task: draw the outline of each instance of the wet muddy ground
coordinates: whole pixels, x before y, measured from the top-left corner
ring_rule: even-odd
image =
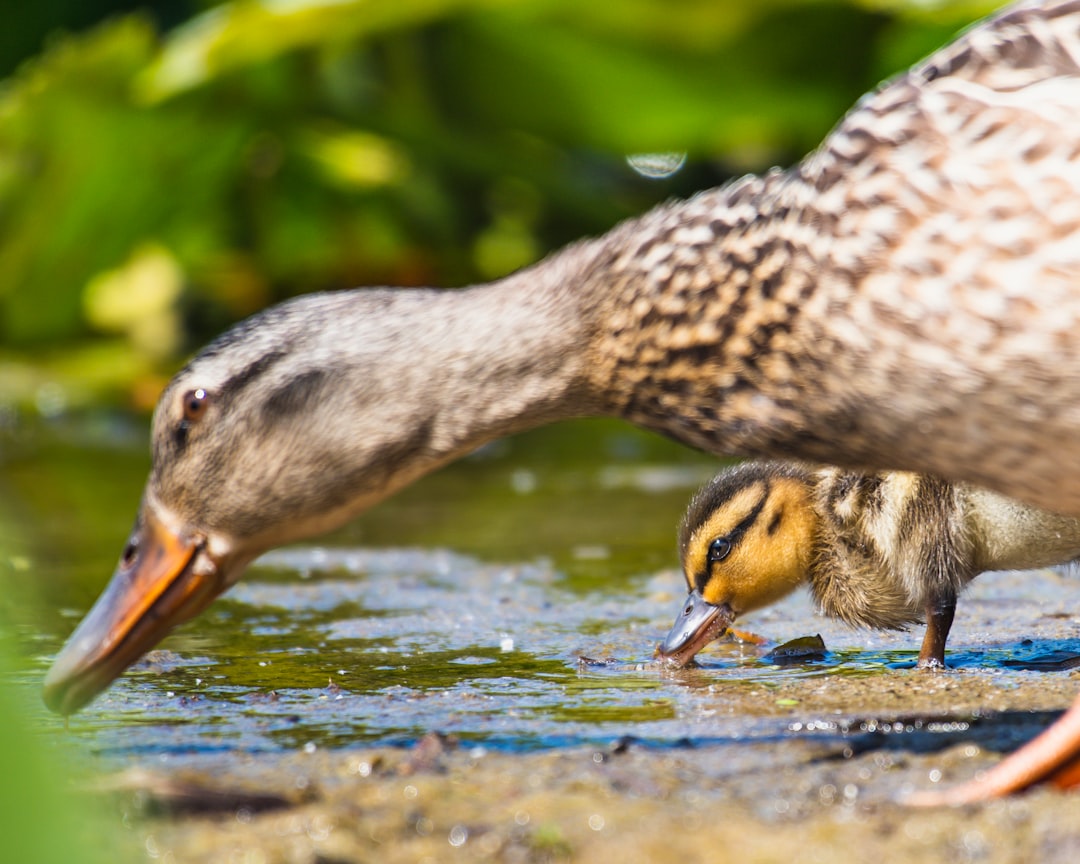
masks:
[[[1078,851],[1076,801],[1047,792],[962,810],[913,812],[894,803],[896,790],[924,784],[928,773],[961,774],[989,761],[957,736],[947,751],[928,758],[859,733],[848,740],[825,734],[820,739],[754,740],[735,746],[705,745],[659,750],[631,742],[603,748],[578,747],[515,755],[462,746],[444,753],[435,742],[412,751],[377,749],[351,753],[333,751],[252,761],[232,782],[237,797],[215,813],[133,818],[134,829],[152,857],[178,861],[496,861],[751,862],[920,861],[1075,861]],[[196,769],[189,775],[195,785],[206,783],[208,774]],[[257,796],[278,795],[282,803],[244,797],[244,790]],[[153,780],[131,777],[145,789]]]
[[[673,567],[673,529],[687,496],[715,465],[660,459],[623,464],[619,437],[610,464],[541,464],[489,453],[408,491],[321,545],[281,550],[263,558],[229,594],[173,636],[67,725],[43,711],[35,695],[50,658],[103,583],[122,539],[144,475],[138,463],[106,524],[98,511],[48,502],[29,518],[9,514],[8,525],[37,532],[37,542],[8,557],[9,569],[41,578],[48,599],[40,620],[15,620],[27,660],[15,683],[27,694],[32,721],[59,754],[86,765],[77,784],[106,809],[104,830],[121,832],[129,860],[184,862],[659,861],[1076,861],[1080,855],[1080,796],[1039,790],[1006,802],[932,812],[902,806],[904,793],[960,781],[987,767],[1051,722],[1080,690],[1080,571],[984,574],[962,598],[949,647],[950,671],[926,674],[912,669],[921,634],[855,631],[817,616],[801,593],[739,624],[763,637],[763,644],[721,642],[700,654],[698,668],[670,672],[652,664],[652,652],[679,610],[685,588]],[[828,651],[814,659],[779,665],[768,655],[779,643],[820,633]],[[93,470],[117,474],[117,462],[100,457],[60,491],[72,499],[103,485]],[[6,475],[10,481],[34,477],[64,461],[45,453]]]
[[[198,638],[153,655],[70,727],[113,771],[106,779],[122,821],[150,859],[175,861],[316,862],[353,861],[823,861],[848,860],[1075,861],[1080,851],[1080,796],[1039,791],[1008,802],[934,812],[911,810],[900,803],[904,793],[969,778],[1048,724],[1080,691],[1075,610],[1080,602],[1080,577],[1048,571],[984,575],[963,600],[948,673],[921,673],[910,668],[919,635],[857,632],[814,616],[805,596],[792,599],[750,621],[766,644],[722,643],[702,653],[699,667],[671,673],[650,663],[651,650],[680,604],[675,573],[667,571],[634,580],[619,593],[569,593],[546,564],[496,566],[446,552],[301,549],[273,554],[210,616],[208,632],[240,625],[253,639],[251,655],[199,657]],[[830,649],[820,660],[779,666],[766,659],[776,640],[819,632]]]

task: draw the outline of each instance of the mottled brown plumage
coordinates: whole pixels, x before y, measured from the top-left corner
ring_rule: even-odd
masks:
[[[793,455],[815,461],[911,468],[1008,490],[1042,506],[1080,512],[1080,484],[1060,484],[1062,460],[1080,478],[1080,453],[1043,445],[1071,439],[1080,417],[1077,275],[1080,271],[1080,39],[1075,2],[1020,7],[961,39],[858,104],[817,151],[792,170],[744,180],[652,214],[611,234],[600,262],[609,325],[595,370],[623,415],[702,447],[752,455]]]
[[[76,711],[171,628],[201,610],[263,550],[340,524],[415,478],[499,435],[574,415],[617,415],[708,450],[867,467],[915,470],[996,488],[1043,507],[1080,512],[1080,278],[1080,2],[1045,2],[1014,6],[860,102],[816,152],[789,171],[744,180],[653,211],[495,284],[456,291],[360,291],[304,297],[250,319],[191,361],[162,394],[153,425],[153,467],[137,521],[112,582],[56,660],[45,682],[45,701],[58,712]]]
[[[925,619],[928,625],[919,658],[920,667],[944,666],[944,650],[958,595],[973,578],[985,570],[1045,567],[1069,562],[1080,556],[1080,520],[1033,508],[992,492],[930,476],[901,472],[857,472],[839,468],[750,461],[721,473],[692,499],[679,530],[680,557],[691,596],[660,652],[681,665],[740,616],[776,600],[805,584],[823,613],[855,626],[902,630]]]

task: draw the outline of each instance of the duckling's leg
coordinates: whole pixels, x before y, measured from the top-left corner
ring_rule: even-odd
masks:
[[[1018,792],[1036,783],[1047,781],[1062,789],[1080,786],[1080,697],[1059,720],[1026,745],[1013,753],[985,774],[958,786],[938,791],[923,791],[908,797],[905,802],[914,806],[956,805],[987,800]]]
[[[926,628],[916,668],[923,669],[940,669],[945,667],[944,656],[945,646],[954,618],[956,606],[956,594],[950,593],[943,597],[939,597],[928,600],[925,608]]]

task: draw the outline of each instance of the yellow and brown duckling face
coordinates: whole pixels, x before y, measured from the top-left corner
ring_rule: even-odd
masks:
[[[738,616],[781,599],[806,580],[817,518],[811,500],[808,471],[802,466],[768,462],[747,462],[721,473],[695,495],[680,526],[679,543],[682,566],[691,593],[658,654],[671,665],[684,666],[707,644],[725,633]]]

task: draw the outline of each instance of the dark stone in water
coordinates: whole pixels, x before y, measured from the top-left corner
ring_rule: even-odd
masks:
[[[826,659],[828,651],[823,640],[820,635],[800,637],[782,644],[769,653],[763,658],[764,662],[774,665],[790,665]]]

